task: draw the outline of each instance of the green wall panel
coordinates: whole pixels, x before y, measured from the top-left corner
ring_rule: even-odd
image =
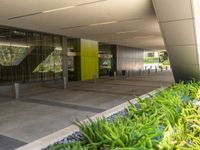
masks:
[[[81,39],[80,51],[81,69],[81,80],[89,80],[93,79],[93,75],[96,74],[97,79],[98,77],[99,72],[98,63],[98,42],[89,40]]]

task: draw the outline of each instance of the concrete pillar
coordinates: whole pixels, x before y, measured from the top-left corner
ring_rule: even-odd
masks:
[[[63,84],[64,90],[67,86],[68,80],[68,63],[67,48],[67,38],[63,36],[62,39],[62,61],[63,75]]]
[[[182,80],[186,81],[187,80],[193,79],[200,80],[200,69],[199,65],[200,51],[200,23],[199,19],[200,15],[200,0],[153,0],[153,3],[159,23],[164,40],[166,48],[168,52],[173,72],[176,82]]]

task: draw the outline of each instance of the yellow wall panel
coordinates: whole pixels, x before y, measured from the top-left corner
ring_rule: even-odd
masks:
[[[97,79],[98,77],[99,70],[98,61],[98,42],[89,40],[81,39],[80,58],[81,56],[81,80],[89,80],[93,79],[94,74],[96,74]]]

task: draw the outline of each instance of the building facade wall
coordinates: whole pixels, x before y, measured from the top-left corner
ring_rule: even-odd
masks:
[[[99,76],[106,76],[111,75],[111,76],[115,74],[113,73],[117,70],[116,51],[116,47],[118,46],[109,44],[101,44],[103,43],[99,44]]]
[[[72,38],[68,38],[68,53],[71,53],[71,55],[68,55],[68,70],[69,80],[74,81],[82,80],[81,79],[81,64],[80,53],[81,47],[80,45],[81,41],[80,39]]]
[[[144,50],[128,47],[122,46],[117,46],[117,71],[120,72],[124,70],[125,71],[138,71],[139,69],[143,69],[144,65]]]
[[[0,27],[0,83],[4,84],[5,83],[21,82],[25,83],[27,82],[44,81],[51,80],[62,79],[63,73],[62,75],[63,70],[62,65],[62,38],[61,36],[44,33],[37,32],[18,29],[5,27]]]
[[[16,82],[24,83],[33,82],[40,82],[54,80],[59,80],[65,77],[68,81],[68,77],[72,80],[89,80],[93,79],[94,74],[98,77],[99,68],[98,67],[98,42],[89,40],[69,38],[62,36],[44,33],[6,27],[0,27],[0,84],[10,84]],[[70,62],[73,64],[72,68],[68,68],[70,58],[74,59]],[[72,79],[71,78],[71,72],[72,74]]]

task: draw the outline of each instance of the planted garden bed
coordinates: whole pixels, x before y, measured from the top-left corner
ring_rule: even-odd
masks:
[[[200,113],[196,104],[199,104],[200,94],[200,83],[191,83],[185,84],[181,83],[172,85],[171,87],[163,91],[158,92],[156,95],[143,99],[138,98],[138,104],[131,104],[123,111],[113,115],[107,118],[92,120],[86,123],[81,123],[77,121],[75,124],[79,127],[80,131],[47,148],[53,150],[117,150],[143,150],[158,149],[169,150],[173,149],[184,150],[188,150],[192,149],[196,150],[200,150]]]

